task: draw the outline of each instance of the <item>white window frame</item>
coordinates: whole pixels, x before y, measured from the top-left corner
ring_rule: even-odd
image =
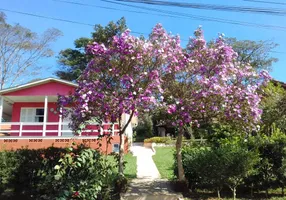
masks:
[[[45,113],[44,107],[21,107],[20,118],[20,122],[27,122],[38,123],[42,123],[44,122],[40,122],[36,121],[36,118],[39,117],[44,117],[44,113],[43,115],[36,115],[36,110],[39,109],[43,109]],[[28,110],[30,109],[35,111],[33,111],[33,115],[34,116],[26,117],[30,115],[26,115],[28,114],[26,113],[25,117],[23,117],[23,113],[22,115],[24,109]],[[27,121],[27,118],[31,118],[34,120],[32,121]],[[24,121],[23,118],[25,119]]]

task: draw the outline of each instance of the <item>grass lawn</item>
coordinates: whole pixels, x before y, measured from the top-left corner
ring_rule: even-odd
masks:
[[[134,156],[130,153],[129,153],[124,156],[124,160],[126,163],[125,165],[124,174],[127,178],[131,179],[136,178],[137,168],[137,157]]]
[[[124,155],[124,160],[126,163],[125,162],[124,175],[127,177],[125,178],[131,179],[136,178],[137,168],[137,157],[133,156],[131,153],[127,153],[129,154]],[[109,162],[114,162],[114,163],[116,162],[114,156],[108,156],[107,159]],[[116,170],[118,170],[117,168]]]
[[[156,153],[153,157],[153,159],[157,167],[162,178],[171,180],[174,177],[173,172],[174,158],[173,154],[174,150],[174,147],[155,147]]]

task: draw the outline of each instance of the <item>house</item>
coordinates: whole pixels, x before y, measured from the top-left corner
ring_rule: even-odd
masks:
[[[75,136],[73,132],[69,127],[70,119],[69,117],[64,118],[59,114],[60,112],[57,105],[58,95],[68,95],[74,92],[77,84],[68,81],[52,78],[45,79],[6,89],[0,91],[0,119],[3,119],[0,123],[0,132],[2,136],[0,139],[0,148],[11,149],[15,149],[24,147],[33,148],[45,148],[50,146],[61,147],[65,147],[71,145],[72,142],[88,144],[91,148],[99,148],[106,153],[117,152],[119,148],[119,135],[118,137],[119,128],[118,124],[105,123],[101,126],[98,124],[92,124],[88,125],[88,130],[84,130],[79,136]],[[103,137],[99,145],[98,137],[106,134],[110,133],[112,137],[111,144],[107,144],[107,137]],[[128,146],[128,137],[132,137],[132,128],[128,128],[127,138],[125,137],[126,143],[125,149],[127,152]],[[127,119],[127,117],[123,115],[122,119]]]

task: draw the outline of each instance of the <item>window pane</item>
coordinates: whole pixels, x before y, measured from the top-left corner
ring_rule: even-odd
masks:
[[[113,152],[119,153],[119,144],[113,144]]]
[[[38,117],[38,121],[36,122],[43,122],[44,121],[44,117]]]
[[[36,115],[44,115],[44,109],[36,109]]]

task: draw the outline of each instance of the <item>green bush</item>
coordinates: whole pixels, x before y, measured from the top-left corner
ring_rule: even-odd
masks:
[[[57,196],[59,200],[60,199],[83,199],[81,200],[90,199],[90,200],[97,199],[105,199],[111,195],[113,190],[113,186],[109,183],[113,183],[115,175],[113,168],[115,167],[110,164],[106,160],[99,152],[93,149],[87,149],[75,150],[71,147],[67,153],[59,160],[59,164],[53,168],[57,171],[54,177],[56,181],[58,181],[57,187],[59,192]]]
[[[255,167],[257,172],[253,175],[248,177],[245,181],[247,186],[251,188],[251,190],[265,190],[267,195],[269,189],[273,189],[282,188],[282,193],[284,196],[284,189],[286,185],[286,161],[285,163],[286,155],[286,135],[278,129],[275,128],[273,131],[273,135],[270,136],[260,135],[250,138],[249,143],[249,148],[254,148],[258,149],[259,153],[260,161]]]
[[[19,165],[18,158],[14,152],[10,151],[1,151],[0,154],[0,194],[2,194],[7,188],[11,187],[11,181],[16,178],[14,173],[19,167]]]
[[[47,149],[32,150],[28,149],[22,149],[14,151],[4,151],[0,152],[0,172],[1,178],[0,187],[2,195],[1,200],[9,190],[14,199],[64,199],[112,199],[117,176],[115,168],[116,163],[109,163],[98,151],[83,147],[63,149],[55,148],[52,147]]]
[[[213,190],[217,191],[218,195],[224,186],[227,186],[233,193],[234,199],[236,195],[236,191],[237,187],[241,185],[244,181],[244,179],[253,173],[254,167],[258,162],[258,153],[254,151],[249,151],[247,145],[245,145],[241,139],[232,139],[231,141],[223,140],[219,147],[208,147],[204,146],[200,147],[184,147],[182,152],[183,158],[183,164],[185,172],[186,177],[192,189],[206,189]]]
[[[169,137],[153,137],[151,138],[146,139],[145,138],[144,143],[163,143],[165,144],[171,142],[171,138]]]

